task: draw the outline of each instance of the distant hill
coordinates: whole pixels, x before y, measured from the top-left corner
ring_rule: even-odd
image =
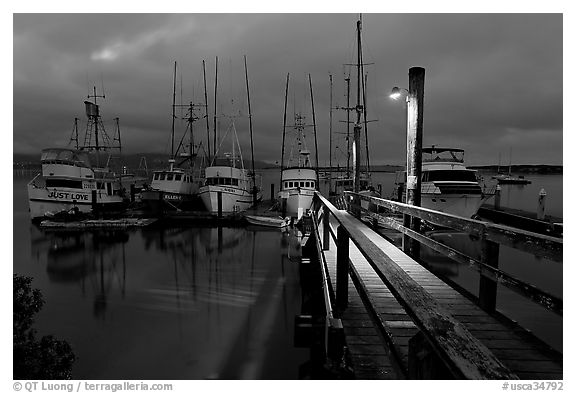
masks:
[[[122,161],[129,169],[135,169],[139,167],[143,156],[146,160],[146,163],[149,170],[159,169],[168,166],[168,158],[166,154],[156,153],[144,153],[140,154],[128,154],[122,155]],[[13,165],[14,169],[34,169],[40,167],[40,154],[31,154],[13,153]],[[254,167],[258,169],[276,168],[277,165],[261,161],[255,160]],[[251,168],[251,161],[244,159],[244,166],[247,168]],[[180,162],[178,158],[175,161]]]
[[[511,172],[514,173],[524,173],[531,174],[529,173],[542,174],[563,174],[563,165],[512,165]],[[471,169],[476,169],[484,171],[497,173],[499,168],[502,173],[508,173],[508,166],[486,165],[482,166],[467,166]]]

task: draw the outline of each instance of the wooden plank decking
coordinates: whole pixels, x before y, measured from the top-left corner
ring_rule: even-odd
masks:
[[[410,317],[352,241],[350,241],[350,264],[349,301],[348,307],[341,317],[357,378],[367,379],[380,378],[403,378],[408,368],[408,342],[419,330]],[[532,338],[524,335],[512,326],[491,316],[471,301],[460,294],[364,224],[358,221],[357,227],[380,249],[393,261],[449,311],[452,316],[466,327],[468,331],[490,350],[508,369],[522,379],[563,379],[562,356],[547,348]],[[332,287],[336,288],[336,247],[331,235],[330,250],[324,251]],[[360,297],[359,292],[365,293],[364,302]],[[394,367],[396,358],[400,367]],[[381,347],[387,342],[387,349]],[[358,286],[359,290],[354,286],[353,281]],[[335,227],[330,231],[335,234]]]

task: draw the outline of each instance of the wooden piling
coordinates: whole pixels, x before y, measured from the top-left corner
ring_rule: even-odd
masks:
[[[418,67],[413,67],[409,69],[409,87],[407,105],[407,169],[406,192],[406,203],[412,205],[421,206],[421,179],[422,157],[423,112],[424,98],[424,84],[425,72],[424,68]],[[407,243],[408,247],[408,252],[414,259],[419,259],[419,243],[410,239]],[[416,218],[410,219],[410,229],[418,232],[420,228],[420,219]]]
[[[217,206],[218,218],[222,218],[222,193],[223,192],[219,191],[217,193]]]
[[[92,212],[95,217],[98,217],[98,211],[97,194],[97,190],[92,190],[91,192],[91,196]]]
[[[547,195],[546,191],[542,188],[539,193],[538,200],[537,219],[542,220],[546,219],[545,218],[545,211],[546,195]]]
[[[480,274],[478,301],[479,299],[479,304],[486,312],[492,312],[496,310],[497,290],[497,282]],[[499,261],[499,244],[483,238],[481,246],[481,262],[498,269]]]
[[[133,203],[135,202],[135,186],[134,184],[130,184],[130,202]]]
[[[497,210],[499,210],[501,205],[501,186],[497,184],[495,192],[494,207]]]

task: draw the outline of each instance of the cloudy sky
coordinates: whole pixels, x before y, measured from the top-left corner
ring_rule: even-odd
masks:
[[[79,117],[81,133],[85,125],[83,101],[93,85],[107,94],[100,107],[108,133],[113,133],[113,118],[119,117],[124,149],[129,152],[169,152],[173,62],[178,61],[178,100],[203,102],[202,60],[206,61],[210,117],[213,116],[215,57],[219,57],[218,112],[229,115],[247,113],[243,57],[247,56],[256,159],[274,162],[280,158],[286,74],[290,73],[289,119],[299,110],[311,121],[308,73],[312,76],[321,164],[327,163],[329,147],[329,74],[333,75],[334,106],[345,106],[345,64],[355,62],[357,14],[13,14],[13,151],[33,154],[45,147],[67,145],[75,117]],[[368,118],[378,120],[369,124],[371,162],[401,164],[405,154],[405,103],[388,99],[392,86],[408,87],[408,68],[415,66],[425,67],[424,143],[464,148],[468,164],[497,164],[500,154],[502,163],[507,164],[511,153],[514,164],[562,164],[563,116],[563,14],[400,14],[363,13],[364,62],[375,64],[366,66]],[[333,111],[334,161],[344,164],[345,111]],[[245,156],[249,153],[248,125],[246,117],[238,117],[236,123]],[[198,122],[198,138],[205,136],[205,122]],[[223,130],[230,120],[222,117],[219,125]]]

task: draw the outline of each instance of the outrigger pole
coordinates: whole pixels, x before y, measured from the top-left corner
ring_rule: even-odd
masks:
[[[171,135],[171,159],[174,160],[174,141],[175,121],[175,109],[176,103],[175,105],[176,95],[176,77],[177,67],[177,63],[175,60],[174,65],[173,90],[172,114]],[[171,166],[171,171],[172,169],[172,164]]]
[[[318,157],[318,146],[317,141],[316,124],[315,115],[314,102],[312,85],[311,76],[309,73],[309,81],[311,100],[312,109],[313,123],[314,134],[315,144],[316,169],[317,180],[318,178],[319,180],[318,173],[319,162]],[[317,191],[319,188],[319,181],[315,181],[316,187]]]
[[[286,79],[285,100],[284,108],[283,125],[282,150],[281,155],[281,167],[280,174],[281,172],[280,185],[280,189],[282,189],[282,172],[284,167],[283,162],[284,164],[284,157],[285,135],[286,125],[287,103],[288,91],[289,83],[289,72]]]
[[[209,126],[208,107],[207,88],[206,79],[206,75],[205,62],[204,60],[202,61],[203,71],[204,90],[205,106],[206,128],[207,134],[207,138],[208,158],[208,162],[210,162],[210,154],[211,156],[210,147],[210,137]]]
[[[218,74],[218,58],[216,55],[215,62],[215,77],[214,98],[214,140],[213,144],[214,148],[214,159],[216,158],[217,142],[217,96]]]
[[[250,99],[250,95],[248,78],[247,63],[246,55],[244,55],[245,74],[246,82],[246,87],[248,104],[249,126],[250,133],[251,153],[252,175],[253,181],[253,185],[252,189],[253,195],[253,204],[256,205],[257,201],[257,194],[256,179],[254,159],[253,134],[252,119]]]

